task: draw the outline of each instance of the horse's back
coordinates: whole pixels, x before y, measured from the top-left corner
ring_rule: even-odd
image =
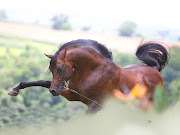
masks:
[[[128,89],[132,89],[135,85],[139,83],[147,87],[149,91],[153,91],[158,84],[162,85],[163,84],[161,76],[158,70],[152,67],[146,65],[140,64],[134,64],[126,66],[122,68],[121,69],[121,79],[122,85],[127,85]]]
[[[126,69],[133,69],[143,67],[149,67],[149,66],[141,64],[130,64],[132,65],[128,65],[121,68]]]

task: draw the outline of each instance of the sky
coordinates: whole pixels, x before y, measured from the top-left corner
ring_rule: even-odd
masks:
[[[144,27],[150,30],[154,27],[158,29],[167,29],[180,30],[180,21],[179,17],[180,9],[180,0],[0,0],[0,9],[5,9],[7,12],[9,17],[12,20],[31,23],[37,21],[41,24],[50,25],[50,21],[53,16],[59,14],[65,14],[69,16],[71,22],[76,29],[80,28],[84,26],[91,26],[93,30],[98,31],[115,31],[120,25],[123,21],[129,20],[133,21],[138,24],[140,32]]]

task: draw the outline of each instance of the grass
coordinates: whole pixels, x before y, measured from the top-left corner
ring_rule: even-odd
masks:
[[[40,127],[35,125],[37,124],[35,123],[32,125],[28,125],[22,129],[20,129],[17,127],[8,128],[0,131],[3,135],[30,135],[34,134],[39,135],[50,135],[54,134],[59,135],[112,135],[159,135],[167,135],[171,134],[175,135],[179,135],[179,131],[180,117],[179,118],[180,105],[179,103],[170,110],[166,110],[163,114],[158,114],[153,111],[149,112],[145,112],[136,108],[124,105],[116,100],[111,100],[106,102],[104,109],[97,114],[92,116],[82,116],[78,119],[73,119],[63,124],[61,122],[55,123],[56,122],[48,123],[42,123]]]
[[[35,40],[29,39],[13,36],[8,35],[0,34],[0,56],[4,56],[9,53],[13,53],[14,56],[19,56],[23,51],[24,53],[25,49],[32,48],[35,50],[39,50],[41,54],[42,53],[53,53],[57,50],[59,45],[54,43],[47,42]]]
[[[18,56],[23,52],[23,49],[13,48],[8,49],[7,47],[0,47],[0,56],[5,56],[7,53],[8,50],[10,53],[13,53],[13,55]]]
[[[28,123],[25,128],[11,127],[7,126],[7,129],[0,129],[0,135],[33,135],[31,134],[42,135],[46,134],[48,135],[55,134],[68,135],[72,134],[76,135],[87,134],[101,135],[100,134],[107,135],[117,135],[124,134],[122,135],[139,134],[147,135],[154,134],[164,134],[162,135],[171,134],[179,134],[178,127],[180,121],[179,117],[180,105],[179,103],[177,106],[163,112],[167,106],[165,94],[160,88],[155,94],[156,102],[155,110],[162,113],[156,113],[155,111],[147,112],[128,106],[123,105],[122,103],[114,100],[107,102],[103,111],[99,112],[95,117],[83,116],[81,114],[81,118],[70,121],[64,124],[61,118],[59,124],[52,120],[53,123],[45,123],[44,119],[39,119],[42,123],[39,128],[38,123],[33,122],[31,126],[27,120],[28,116],[33,117],[27,113],[27,118],[22,115],[17,116],[19,117],[24,117],[24,119],[20,119],[22,124]],[[13,36],[0,34],[0,56],[7,56],[7,54],[11,54],[14,56],[19,57],[22,53],[26,53],[26,51],[31,50],[35,51],[36,54],[40,54],[47,53],[53,54],[57,50],[58,44],[34,40]],[[54,112],[48,117],[43,117],[49,119],[54,118],[52,115],[59,117],[63,116],[64,114]],[[8,67],[0,71],[4,72],[7,70],[12,69],[12,65],[10,61],[7,62],[9,63]],[[37,114],[41,111],[42,106],[37,108],[38,111],[34,113]],[[5,119],[9,121],[9,117],[5,115],[3,118],[7,118]],[[131,63],[131,58],[128,58],[127,61]],[[126,55],[122,55],[120,56],[126,58]],[[15,113],[10,111],[9,111],[6,113]],[[52,109],[57,110],[56,106]],[[32,61],[35,61],[34,56]],[[4,99],[10,99],[9,97]],[[61,110],[61,106],[58,106]],[[13,106],[12,102],[10,105]],[[60,124],[62,121],[63,125]],[[47,100],[47,97],[44,98]],[[68,112],[71,113],[71,111]]]

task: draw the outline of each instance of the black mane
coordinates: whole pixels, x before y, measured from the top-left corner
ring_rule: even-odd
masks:
[[[82,44],[90,46],[97,50],[102,55],[106,58],[108,58],[112,60],[112,52],[107,49],[107,47],[102,44],[101,44],[96,41],[87,39],[88,40],[82,39],[77,39],[79,40],[74,40],[66,43],[60,46],[59,50],[57,51],[59,52],[69,46],[75,44]]]
[[[50,62],[50,66],[49,67],[50,71],[52,71],[55,65],[57,56],[59,52],[68,47],[74,44],[81,44],[93,47],[96,51],[97,51],[103,56],[105,57],[103,58],[108,58],[112,60],[112,53],[111,51],[107,49],[107,47],[102,44],[101,44],[96,41],[87,39],[88,40],[82,39],[77,39],[79,40],[74,40],[66,43],[60,46],[57,52],[55,53]]]

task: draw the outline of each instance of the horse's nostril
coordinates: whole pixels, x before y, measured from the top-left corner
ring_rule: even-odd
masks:
[[[51,93],[54,97],[56,95],[56,91],[54,90],[50,90]]]

